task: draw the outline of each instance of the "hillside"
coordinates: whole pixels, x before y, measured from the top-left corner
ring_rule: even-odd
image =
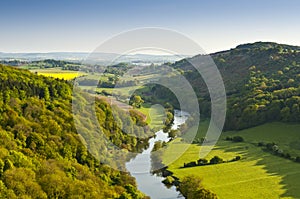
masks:
[[[134,179],[126,173],[114,170],[103,164],[89,153],[81,141],[75,127],[72,112],[72,87],[69,82],[36,75],[27,71],[0,65],[0,192],[0,198],[121,198],[145,198],[143,194],[137,191]],[[138,150],[140,141],[136,138],[125,134],[118,126],[112,113],[111,107],[104,101],[96,100],[96,111],[99,116],[98,122],[106,136],[115,144],[125,150],[131,151]],[[138,117],[124,115],[120,109],[119,114],[126,118],[126,126],[137,133],[144,134],[146,130],[141,132],[142,128],[135,128],[135,124],[140,122]],[[90,113],[86,112],[83,122],[89,123]],[[103,153],[99,158],[101,162],[107,154]],[[101,142],[99,147],[104,147],[105,143]],[[85,133],[89,134],[89,129],[85,129]],[[82,102],[85,99],[83,93]]]
[[[247,128],[268,122],[278,121],[289,122],[300,122],[299,112],[300,100],[300,47],[279,44],[268,42],[256,42],[258,43],[240,45],[233,49],[226,51],[210,54],[222,76],[225,85],[227,96],[227,114],[225,130],[236,129],[234,130]],[[170,65],[172,67],[178,70],[183,74],[193,87],[199,99],[201,114],[204,117],[210,117],[210,99],[208,91],[202,78],[190,63],[197,59],[200,56],[206,55],[197,55],[197,56],[181,60]],[[169,90],[158,85],[150,85],[151,89],[140,90],[141,94],[149,95],[148,90],[154,91],[151,98],[145,98],[150,100],[163,99],[173,104],[175,107],[178,106],[174,96]]]
[[[227,95],[227,111],[225,128],[217,142],[207,156],[199,158],[200,151],[210,150],[210,141],[205,138],[209,121],[204,119],[200,125],[196,138],[189,136],[198,128],[194,126],[187,131],[181,129],[182,136],[169,143],[162,156],[162,160],[172,174],[173,179],[179,178],[181,182],[186,176],[193,175],[201,179],[204,186],[215,193],[221,198],[299,198],[300,194],[297,188],[299,184],[300,152],[299,148],[300,100],[300,47],[269,43],[257,42],[257,43],[241,45],[231,50],[210,54],[219,69],[225,84]],[[182,60],[171,65],[185,75],[197,93],[203,118],[210,117],[210,99],[205,84],[202,79],[189,63],[198,56]],[[171,99],[171,94],[165,89],[156,86],[156,97],[162,99]],[[184,148],[188,148],[181,157],[172,163],[170,157],[178,157]],[[193,141],[192,145],[181,141]]]

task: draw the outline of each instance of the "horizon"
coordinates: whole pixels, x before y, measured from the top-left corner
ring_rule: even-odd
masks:
[[[106,1],[89,0],[84,2],[76,0],[72,1],[68,0],[62,2],[57,0],[51,2],[32,0],[28,1],[16,0],[2,1],[0,5],[3,10],[0,14],[2,27],[0,41],[0,52],[31,53],[54,52],[91,52],[104,41],[122,32],[143,27],[155,27],[173,30],[183,34],[197,43],[208,53],[212,53],[222,51],[244,43],[252,43],[256,41],[268,41],[300,46],[298,19],[300,15],[298,11],[300,1],[268,0],[263,1],[255,0],[250,2],[231,0],[225,2],[211,1],[210,2],[193,0],[183,2],[179,0],[171,1],[140,1],[134,0],[129,3],[120,0]]]
[[[93,52],[83,51],[51,51],[39,52],[35,51],[29,52],[6,52],[0,51],[0,53],[5,54],[40,54],[63,53],[68,53],[81,54],[79,53],[86,54],[90,54]],[[230,48],[224,49],[218,50],[220,51],[214,51],[207,54],[209,54],[220,53],[218,52],[226,51],[237,48],[240,45],[253,44],[261,42],[262,43],[275,43],[281,45],[295,46],[300,47],[300,45],[291,44],[287,43],[280,43],[272,41],[253,41],[255,42],[242,43],[238,44],[235,46]],[[127,54],[130,55],[145,55],[162,56],[169,56],[182,55],[180,54],[155,54],[150,52],[148,53],[139,53]],[[111,52],[98,52],[96,53],[107,54],[117,54],[121,55],[119,53]],[[192,56],[197,55],[199,54],[186,54],[183,56]]]

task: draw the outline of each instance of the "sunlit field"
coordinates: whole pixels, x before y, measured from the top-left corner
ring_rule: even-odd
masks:
[[[85,75],[83,74],[85,73],[75,72],[77,71],[72,71],[57,69],[53,68],[55,69],[42,69],[32,70],[30,71],[36,74],[60,79],[69,80],[75,79],[77,77]]]
[[[299,149],[295,148],[295,142],[300,140],[300,135],[299,133],[300,125],[290,125],[279,123],[271,123],[241,131],[224,133],[212,151],[205,158],[209,160],[214,156],[218,156],[222,158],[226,161],[238,156],[243,158],[239,161],[214,165],[200,166],[188,168],[181,168],[184,163],[199,160],[199,153],[201,146],[195,144],[191,145],[185,153],[177,160],[169,166],[169,170],[173,172],[176,177],[182,178],[187,175],[199,176],[203,181],[203,185],[215,193],[221,198],[229,199],[234,198],[279,198],[300,198],[300,164],[274,155],[264,151],[259,147],[254,144],[260,141],[277,143],[279,147],[283,148],[286,152],[290,152],[294,155],[300,154]],[[189,146],[186,144],[180,144],[176,139],[164,153],[163,160],[166,163],[170,162],[171,158],[181,151],[181,149]],[[246,142],[236,143],[224,140],[226,136],[234,136],[237,135],[242,136]]]

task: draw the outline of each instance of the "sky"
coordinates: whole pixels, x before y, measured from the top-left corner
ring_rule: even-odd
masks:
[[[108,0],[7,0],[0,0],[0,52],[91,52],[104,41],[121,32],[142,27],[156,27],[169,29],[180,32],[199,44],[208,53],[229,49],[241,44],[259,41],[269,41],[300,46],[300,0],[204,0]]]

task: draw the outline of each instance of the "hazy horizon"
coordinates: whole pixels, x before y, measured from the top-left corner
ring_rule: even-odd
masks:
[[[94,53],[96,52],[80,51],[44,51],[42,52],[32,51],[25,52],[27,51],[21,52],[10,52],[0,51],[0,53],[5,54],[50,54],[54,53],[53,54],[57,53],[57,54],[61,53],[65,53],[84,54],[89,54]],[[211,52],[208,53],[211,54],[220,52],[236,48],[239,45],[250,44],[258,42],[268,42],[281,44],[286,45],[295,46],[299,46],[300,48],[300,45],[291,44],[287,43],[282,43],[271,41],[256,41],[252,42],[242,43],[236,45],[229,48]],[[149,55],[166,56],[173,56],[173,54],[165,54],[149,52],[145,52],[140,53],[131,53],[127,55]],[[120,53],[114,52],[98,52],[96,53],[111,54],[118,54]],[[185,56],[191,56],[196,55],[198,54],[185,54]],[[182,54],[177,54],[180,55]]]
[[[45,1],[31,0],[27,1],[17,0],[0,2],[2,10],[0,14],[2,27],[0,41],[0,52],[27,53],[56,52],[91,52],[104,41],[122,32],[143,27],[155,27],[173,30],[185,35],[199,44],[207,53],[211,53],[229,49],[241,44],[259,41],[267,41],[300,46],[300,40],[299,35],[300,29],[298,24],[300,1],[269,0],[261,1],[257,0],[251,1],[244,1],[232,0],[224,2],[212,1],[201,1],[191,0],[186,2],[178,0],[170,1],[140,1],[134,0],[129,2],[117,0],[109,1],[88,0],[84,2],[76,0],[54,1]]]

